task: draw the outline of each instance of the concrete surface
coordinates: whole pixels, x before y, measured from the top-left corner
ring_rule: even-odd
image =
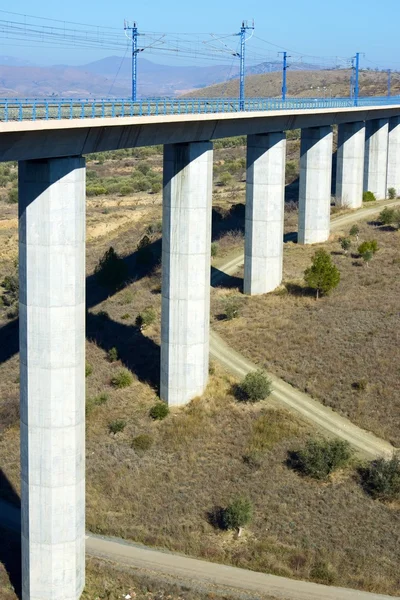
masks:
[[[193,558],[132,543],[116,538],[101,537],[90,534],[86,536],[86,554],[128,567],[151,576],[156,573],[167,575],[190,588],[200,585],[209,587],[211,593],[231,594],[240,591],[271,596],[278,600],[400,600],[396,597],[371,593],[345,588],[333,587],[261,573]],[[18,510],[8,505],[0,499],[0,524],[9,529],[18,530]]]
[[[19,244],[20,300],[19,317],[20,339],[21,451],[22,557],[22,580],[23,600],[77,600],[84,586],[85,466],[85,161],[79,157],[34,162],[19,162]]]
[[[337,162],[336,181],[336,202],[338,206],[346,206],[350,208],[358,208],[362,206],[363,183],[364,169],[365,141],[365,126],[364,122],[353,122],[339,125],[338,130]]]
[[[247,167],[246,184],[245,231],[244,293],[252,295],[270,292],[280,285],[282,278],[283,240],[284,197],[285,183],[286,143],[286,135],[282,132],[263,135],[247,136]]]
[[[398,117],[394,117],[389,120],[389,130],[388,153],[387,187],[388,188],[394,188],[397,195],[400,195],[400,116]]]
[[[208,379],[209,347],[209,318],[210,296],[209,280],[210,266],[212,196],[212,145],[209,141],[191,144],[167,145],[164,149],[164,180],[162,258],[161,374],[161,398],[172,406],[185,404],[194,397],[203,393]]]
[[[391,106],[361,107],[269,111],[191,115],[179,115],[108,118],[12,122],[0,122],[0,161],[71,156],[116,149],[159,144],[167,144],[202,141],[240,135],[248,135],[283,131],[300,128],[315,127],[400,116],[400,104]]]
[[[389,123],[388,119],[379,119],[370,121],[366,123],[366,133],[365,152],[364,175],[363,187],[364,191],[371,191],[379,200],[387,198],[387,175],[388,153],[388,139]]]
[[[311,244],[325,241],[329,238],[330,216],[331,186],[332,158],[332,148],[333,136],[331,127],[304,128],[301,133],[299,191],[299,210],[298,243],[305,244]]]

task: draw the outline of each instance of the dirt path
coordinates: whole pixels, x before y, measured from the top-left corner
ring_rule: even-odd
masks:
[[[363,456],[367,458],[374,458],[378,456],[391,456],[395,448],[391,444],[360,428],[347,419],[275,376],[270,375],[273,385],[272,397],[277,403],[298,414],[329,434],[339,437],[349,442]],[[257,365],[246,359],[227,345],[217,333],[211,331],[210,342],[210,353],[212,357],[222,363],[229,371],[242,378],[250,371],[257,369]],[[355,222],[373,216],[381,211],[383,207],[400,204],[400,199],[380,202],[372,207],[364,208],[348,214],[341,215],[332,219],[331,230],[338,230]],[[241,253],[228,261],[225,265],[219,266],[212,276],[211,281],[213,285],[217,284],[225,274],[233,275],[242,264],[245,256]]]
[[[343,588],[333,587],[271,575],[205,561],[165,551],[156,550],[115,538],[109,538],[92,535],[86,535],[86,554],[110,561],[152,574],[152,573],[167,574],[181,582],[188,581],[205,585],[215,591],[227,593],[241,591],[265,595],[281,600],[396,600],[396,597],[376,594]],[[19,509],[6,503],[0,499],[0,524],[7,529],[20,531],[20,513]]]

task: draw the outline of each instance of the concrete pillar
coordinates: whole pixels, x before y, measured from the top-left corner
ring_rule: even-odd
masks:
[[[20,162],[19,169],[20,367],[21,421],[21,500],[22,522],[22,600],[77,600],[83,591],[85,575],[85,163],[83,157],[63,158]]]
[[[162,313],[161,336],[161,372],[160,395],[170,406],[186,404],[194,397],[203,394],[208,378],[209,348],[210,261],[212,194],[212,144],[208,142],[198,142],[172,145],[165,145],[164,150],[163,236],[162,243]]]
[[[365,126],[364,122],[355,122],[338,125],[337,169],[336,174],[336,201],[338,206],[346,206],[350,208],[357,208],[362,206],[363,183],[364,167],[365,141]]]
[[[400,116],[396,117],[390,118],[389,123],[388,161],[387,182],[387,188],[395,188],[397,196],[400,196]]]
[[[270,292],[280,285],[282,278],[283,234],[285,174],[286,138],[283,132],[260,135],[250,135],[247,139],[247,174],[246,199],[245,244],[244,283],[244,293],[252,295]]]
[[[325,241],[329,238],[330,228],[331,175],[332,167],[332,130],[330,126],[303,129],[301,133],[300,165],[299,200],[299,213],[298,242],[302,244],[311,244]]]
[[[388,119],[374,119],[366,122],[366,136],[365,153],[364,176],[364,191],[370,191],[374,193],[377,199],[385,199],[387,195],[387,169],[388,147],[388,134],[389,128]]]

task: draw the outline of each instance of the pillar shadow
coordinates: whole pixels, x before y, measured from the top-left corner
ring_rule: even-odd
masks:
[[[234,275],[230,275],[222,271],[215,267],[211,267],[211,274],[210,283],[213,288],[220,287],[229,289],[233,289],[238,288],[242,293],[243,289],[243,278]]]
[[[22,599],[21,578],[21,546],[20,531],[21,527],[19,514],[20,504],[20,500],[18,495],[6,476],[0,468],[0,536],[1,540],[0,547],[0,563],[2,563],[7,573],[11,584],[18,598]]]
[[[130,370],[135,373],[139,380],[150,385],[158,395],[159,391],[160,357],[160,346],[148,337],[144,336],[140,328],[132,325],[126,325],[113,320],[103,313],[97,314],[87,313],[86,326],[86,336],[107,352],[113,347],[117,347],[120,361]]]

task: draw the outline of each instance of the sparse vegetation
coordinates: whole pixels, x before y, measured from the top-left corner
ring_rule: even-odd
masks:
[[[132,448],[137,452],[141,452],[143,453],[149,450],[152,446],[154,442],[154,441],[153,437],[149,434],[141,434],[132,439]]]
[[[108,352],[107,354],[109,362],[114,362],[118,360],[118,351],[116,347],[112,347]]]
[[[154,323],[156,319],[156,314],[155,310],[151,307],[147,307],[136,317],[136,321],[135,322],[136,326],[143,330],[144,329],[148,327]]]
[[[218,252],[218,247],[219,247],[217,242],[212,242],[211,247],[211,257],[214,258],[217,256]]]
[[[240,316],[240,309],[241,303],[239,299],[240,298],[230,296],[230,297],[226,298],[224,310],[226,320],[231,320]]]
[[[349,234],[351,237],[355,237],[358,242],[360,229],[359,226],[357,224],[354,224],[350,229]]]
[[[331,256],[326,251],[321,249],[314,254],[311,267],[307,268],[304,273],[304,278],[307,285],[311,288],[316,290],[316,296],[318,300],[320,294],[326,295],[340,283],[340,273],[336,266],[332,262]]]
[[[86,398],[86,416],[87,416],[92,412],[95,407],[100,406],[104,404],[108,401],[109,397],[107,393],[104,392],[95,396],[89,397]]]
[[[262,370],[259,370],[248,373],[238,387],[238,391],[237,396],[242,400],[250,402],[257,402],[265,399],[272,393],[272,385],[271,381],[268,377]]]
[[[154,420],[161,420],[165,419],[168,415],[170,411],[169,407],[168,406],[165,402],[157,402],[156,404],[152,406],[149,412],[150,417]]]
[[[122,368],[112,377],[111,382],[113,386],[120,389],[128,387],[133,383],[133,377],[131,372],[127,368]]]
[[[93,372],[93,367],[90,363],[86,361],[85,368],[85,376],[86,378],[90,376]]]
[[[304,448],[292,453],[291,454],[290,463],[293,468],[305,475],[321,480],[326,479],[331,473],[347,464],[352,456],[352,451],[350,445],[346,442],[339,439],[333,440],[309,440]]]

